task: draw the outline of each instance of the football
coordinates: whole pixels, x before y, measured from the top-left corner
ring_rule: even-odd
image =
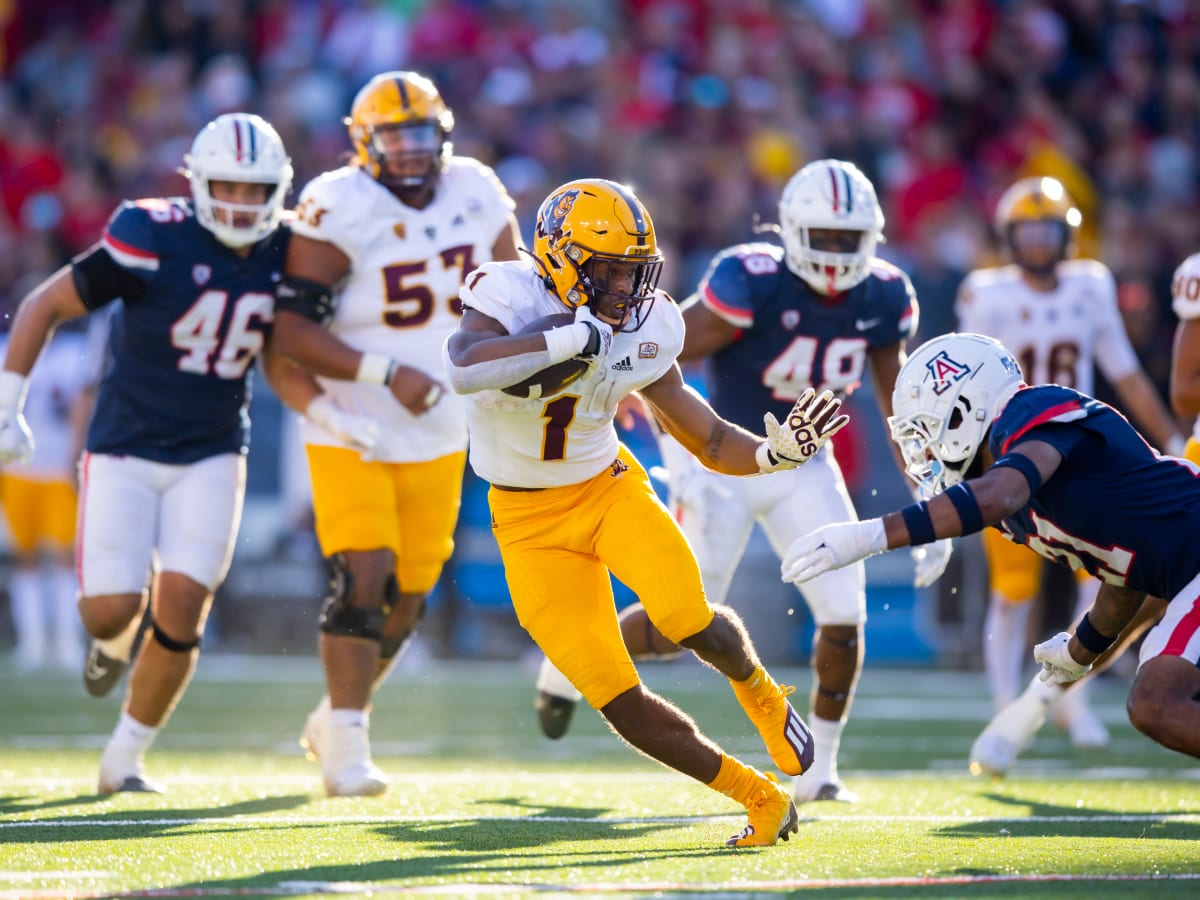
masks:
[[[571,358],[551,365],[512,386],[502,389],[504,393],[521,398],[538,399],[552,396],[563,391],[572,383],[587,372],[589,365],[588,361],[577,358]],[[544,316],[529,323],[517,333],[522,334],[548,331],[554,328],[572,324],[574,320],[574,313],[564,312]]]

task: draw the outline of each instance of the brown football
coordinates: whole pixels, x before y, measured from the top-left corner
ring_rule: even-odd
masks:
[[[552,396],[563,391],[587,371],[589,364],[585,359],[571,358],[549,366],[510,387],[502,389],[504,393],[521,398],[538,399]],[[572,324],[574,320],[574,313],[564,312],[544,316],[529,323],[517,333],[523,334],[548,331],[554,328]]]

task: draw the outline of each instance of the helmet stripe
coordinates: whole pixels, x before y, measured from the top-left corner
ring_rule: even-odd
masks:
[[[395,80],[399,94],[402,106],[407,110],[411,108],[411,103],[406,82],[401,78],[396,78]]]
[[[256,129],[251,122],[247,122],[246,125],[249,138],[249,163],[253,165],[256,161],[257,148],[256,147]]]
[[[613,182],[613,188],[618,193],[628,206],[634,218],[635,227],[637,231],[637,245],[641,246],[646,244],[646,234],[648,230],[645,218],[642,213],[640,205],[632,193],[626,189],[624,185]]]
[[[832,166],[828,169],[832,187],[833,197],[833,212],[835,213],[839,212],[839,189],[835,171]]]
[[[240,163],[242,161],[243,145],[240,125],[241,121],[235,118],[232,122],[235,133],[235,145],[236,161]]]
[[[853,213],[853,193],[848,171],[842,170],[843,179],[845,183],[846,197],[846,212],[848,215]]]

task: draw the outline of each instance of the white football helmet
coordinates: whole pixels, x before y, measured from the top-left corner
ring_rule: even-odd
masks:
[[[926,498],[962,481],[983,442],[991,424],[1022,384],[1022,375],[1016,359],[1000,342],[979,334],[951,333],[929,340],[908,357],[898,374],[893,394],[893,415],[888,419],[892,438],[902,450],[908,476],[921,488]]]
[[[285,197],[292,183],[293,169],[281,139],[273,127],[259,116],[245,113],[230,113],[219,116],[201,130],[184,159],[185,166],[181,171],[190,181],[197,220],[223,243],[232,247],[240,247],[255,243],[271,233],[281,221]],[[213,198],[209,185],[213,180],[268,184],[273,189],[264,204],[242,204],[219,201]],[[255,217],[250,225],[235,225],[233,213],[248,213]],[[219,221],[217,210],[224,210],[227,222]]]
[[[821,294],[835,295],[851,289],[866,278],[877,245],[883,238],[884,217],[871,182],[853,163],[825,158],[809,163],[792,176],[782,193],[779,205],[780,232],[788,268]],[[809,229],[831,229],[861,232],[857,250],[853,252],[833,252],[813,249]]]

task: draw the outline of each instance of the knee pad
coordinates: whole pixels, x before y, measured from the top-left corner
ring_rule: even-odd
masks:
[[[329,594],[325,599],[320,615],[319,629],[326,634],[363,638],[377,641],[381,640],[383,626],[389,606],[382,608],[352,606],[349,601],[353,592],[354,578],[347,564],[344,554],[338,553],[328,557],[331,573]]]
[[[167,650],[176,653],[189,653],[194,649],[199,649],[202,638],[197,637],[190,641],[179,641],[171,637],[161,630],[157,623],[151,621],[151,633],[156,642]]]

